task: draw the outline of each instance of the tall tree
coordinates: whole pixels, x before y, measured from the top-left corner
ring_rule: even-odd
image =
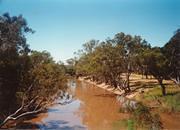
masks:
[[[11,17],[8,13],[6,13],[2,16],[0,16],[0,107],[1,111],[6,111],[13,108],[12,106],[15,102],[14,101],[16,98],[16,94],[17,90],[20,85],[20,81],[22,80],[22,72],[26,70],[24,64],[26,64],[25,60],[24,60],[30,51],[28,44],[26,44],[26,41],[25,34],[29,32],[34,32],[27,25],[26,21],[21,15],[16,17],[16,16]]]
[[[34,86],[29,94],[31,95],[27,96],[30,98],[35,97],[33,96],[38,95],[45,98],[47,101],[52,96],[58,91],[66,88],[65,83],[66,79],[65,78],[65,67],[62,65],[54,62],[49,52],[45,51],[41,52],[35,51],[33,51],[30,56],[31,62],[31,68],[29,72],[29,81],[33,81],[35,85]],[[33,99],[29,99],[31,100]]]
[[[145,59],[145,63],[147,64],[148,69],[150,73],[151,74],[156,78],[159,83],[161,87],[162,93],[162,95],[166,95],[166,89],[163,83],[163,80],[168,78],[167,67],[168,60],[167,59],[163,54],[160,48],[156,47],[155,48],[149,49],[144,51],[143,54],[143,58]]]
[[[169,73],[169,77],[176,83],[180,85],[180,29],[178,29],[175,33],[174,35],[167,44],[163,47],[164,53],[168,60]]]
[[[121,33],[116,34],[113,40],[117,47],[120,46],[123,50],[124,54],[123,52],[122,56],[124,59],[123,63],[124,65],[124,73],[126,77],[126,79],[123,83],[124,88],[127,88],[128,91],[130,91],[130,76],[132,72],[136,72],[138,66],[136,61],[137,61],[138,56],[142,51],[143,49],[151,47],[149,46],[145,40],[144,40],[139,36],[135,36],[127,35],[121,32]]]

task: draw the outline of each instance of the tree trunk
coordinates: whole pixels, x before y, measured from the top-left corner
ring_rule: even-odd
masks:
[[[146,71],[145,76],[146,74],[146,79],[148,79],[148,75]]]
[[[130,77],[131,73],[128,71],[127,77],[126,81],[127,79],[127,85],[126,88],[127,86],[127,91],[130,92],[131,91],[130,86]]]
[[[158,80],[161,87],[163,97],[164,96],[166,95],[166,89],[163,83],[163,81],[164,80],[160,79]]]
[[[144,70],[142,68],[141,72],[142,78],[143,79],[144,74]]]
[[[148,69],[146,65],[145,70],[145,74],[147,80],[148,78]]]
[[[112,81],[114,82],[112,83],[114,88],[117,88],[117,84],[116,81]]]

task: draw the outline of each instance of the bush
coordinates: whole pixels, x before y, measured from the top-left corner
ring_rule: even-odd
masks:
[[[135,120],[140,127],[150,129],[157,130],[162,128],[162,125],[160,120],[160,116],[157,114],[153,114],[155,115],[151,114],[151,113],[148,107],[140,103],[135,111],[131,114],[133,114],[134,121]]]
[[[138,103],[136,109],[133,109],[133,112],[132,109],[128,109],[131,111],[127,111],[132,115],[130,119],[128,120],[127,121],[127,126],[128,130],[132,130],[136,127],[137,128],[141,128],[141,129],[145,128],[148,129],[157,130],[162,128],[162,125],[160,120],[160,116],[157,114],[151,114],[150,109],[146,106],[141,103]]]
[[[170,112],[180,112],[180,99],[179,101],[180,97],[180,93],[173,95],[169,95],[162,99],[164,103],[165,107],[164,105],[165,109],[166,109]]]

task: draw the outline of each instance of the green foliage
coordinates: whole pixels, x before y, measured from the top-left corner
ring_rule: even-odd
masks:
[[[69,59],[65,62],[67,62],[66,69],[66,74],[70,75],[71,76],[75,76],[76,72],[75,68],[76,62],[76,58],[72,58],[70,59]]]
[[[133,116],[135,117],[136,121],[140,123],[142,125],[150,119],[150,115],[149,108],[141,104],[138,104],[137,109],[136,108],[133,112]]]
[[[25,34],[29,32],[32,33],[34,32],[28,27],[25,19],[21,15],[17,17],[15,16],[11,17],[7,13],[0,17],[0,108],[1,114],[6,115],[17,109],[17,107],[21,104],[23,95],[26,94],[25,102],[29,102],[38,95],[39,98],[31,104],[31,108],[40,103],[40,100],[44,102],[51,99],[53,95],[61,89],[66,89],[65,66],[61,63],[55,63],[55,62],[49,53],[45,51],[41,52],[34,51],[30,51],[28,44],[26,44],[26,36]],[[33,86],[30,92],[26,93],[30,86]]]
[[[160,116],[157,114],[151,114],[151,113],[148,107],[142,104],[138,104],[137,110],[136,108],[132,113],[133,117],[132,117],[136,123],[137,127],[140,127],[149,129],[158,130],[162,128],[162,125],[160,120]]]
[[[158,79],[161,78],[166,77],[166,73],[167,74],[165,70],[166,70],[167,64],[167,60],[166,58],[161,51],[161,49],[159,48],[153,48],[150,50],[148,50],[144,52],[144,58],[146,61],[146,65],[147,63],[148,69],[149,69],[151,74]]]
[[[32,84],[32,80],[34,83],[33,92],[32,90],[30,94],[33,98],[33,96],[38,95],[44,97],[46,97],[47,100],[53,96],[57,91],[61,89],[65,89],[66,88],[65,68],[63,64],[61,64],[55,63],[49,53],[45,51],[41,52],[33,51],[30,56],[31,64],[31,68],[29,72],[29,80]]]
[[[135,130],[136,129],[135,126],[135,121],[132,119],[122,119],[124,120],[119,120],[113,123],[113,130],[125,129],[128,130]]]
[[[151,129],[156,130],[161,129],[162,125],[161,123],[160,116],[157,114],[152,114],[149,108],[149,107],[146,106],[139,102],[138,104],[137,102],[136,108],[132,108],[132,106],[127,106],[126,111],[127,113],[128,111],[130,115],[131,113],[131,117],[127,120],[126,121],[126,125],[127,129],[135,129],[139,128],[144,129]],[[122,109],[120,109],[120,112],[122,112]]]
[[[134,130],[134,121],[130,119],[127,121],[128,125],[128,130]]]
[[[168,60],[168,65],[169,77],[178,84],[180,85],[180,29],[178,29],[175,33],[174,35],[167,44],[165,44],[164,48],[163,46],[163,51]]]
[[[79,58],[75,67],[76,69],[76,73],[77,75],[88,76],[92,78],[92,80],[94,80],[100,82],[104,82],[107,84],[109,84],[114,87],[117,88],[118,86],[126,92],[130,90],[129,85],[129,77],[132,72],[137,70],[137,67],[136,60],[139,54],[143,49],[144,48],[148,48],[150,47],[145,40],[142,40],[140,36],[135,36],[127,35],[123,33],[117,33],[113,39],[108,39],[104,42],[99,43],[98,41],[92,40],[89,42],[84,44],[82,52],[79,56]],[[122,75],[124,72],[126,75],[126,79],[122,79]]]
[[[29,32],[34,32],[27,25],[26,21],[21,15],[16,17],[16,16],[12,17],[7,13],[6,13],[2,16],[0,16],[0,110],[4,112],[11,111],[11,110],[17,108],[13,106],[16,105],[16,94],[17,90],[21,87],[21,82],[25,81],[24,80],[23,76],[26,72],[27,70],[28,54],[30,50],[27,43],[26,45],[26,41],[25,34]]]
[[[142,55],[143,59],[144,57],[144,62],[143,62],[147,67],[148,71],[149,69],[150,74],[152,74],[158,81],[162,89],[162,94],[165,95],[166,95],[165,85],[164,87],[163,82],[163,80],[168,78],[167,64],[168,62],[166,61],[168,61],[166,57],[163,54],[160,48],[154,47],[156,48],[149,49],[144,51]]]
[[[105,42],[101,42],[94,40],[92,40],[84,44],[83,45],[83,49],[78,53],[79,55],[75,67],[76,73],[77,75],[86,76],[90,77],[91,79],[100,83],[104,82],[116,88],[118,87],[126,92],[130,92],[130,88],[129,84],[130,80],[129,78],[132,72],[139,73],[146,76],[149,74],[153,75],[159,83],[161,87],[162,94],[166,96],[166,88],[162,81],[165,79],[171,79],[177,83],[180,81],[180,76],[179,63],[180,59],[179,55],[180,49],[180,41],[179,37],[180,31],[178,30],[168,43],[162,48],[158,47],[151,48],[150,44],[149,44],[139,36],[132,36],[128,34],[124,34],[123,32],[116,34],[113,39],[108,38]]]

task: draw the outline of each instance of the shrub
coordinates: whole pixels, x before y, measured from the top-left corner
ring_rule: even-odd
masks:
[[[165,107],[164,105],[165,109],[166,109],[170,112],[180,112],[180,99],[179,101],[180,97],[180,93],[173,95],[169,95],[164,98],[163,100]]]
[[[136,109],[134,109],[128,108],[129,111],[128,112],[132,115],[130,119],[126,121],[127,126],[128,130],[133,130],[135,128],[139,128],[143,129],[144,128],[148,129],[157,130],[162,128],[162,125],[160,120],[160,116],[157,114],[151,114],[150,109],[146,106],[141,103],[138,103]],[[121,111],[122,113],[122,108]]]

